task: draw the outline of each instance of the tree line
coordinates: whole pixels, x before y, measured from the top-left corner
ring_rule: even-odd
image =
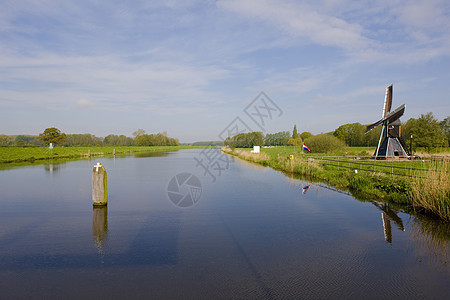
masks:
[[[110,134],[103,138],[90,134],[67,134],[63,133],[57,128],[46,128],[39,136],[34,136],[20,135],[14,136],[0,135],[0,146],[47,146],[51,143],[60,146],[134,146],[172,146],[179,145],[178,140],[167,136],[167,133],[147,134],[141,129],[134,133],[134,138],[121,135]]]
[[[275,133],[269,133],[264,136],[261,132],[241,133],[233,137],[227,138],[223,143],[229,147],[246,148],[255,146],[289,146],[287,145],[301,146],[303,142],[316,146],[327,151],[328,147],[341,148],[347,146],[377,146],[381,132],[382,125],[365,134],[366,125],[358,123],[348,123],[340,126],[334,131],[318,135],[314,135],[309,132],[303,132],[299,135],[295,124],[292,134],[288,131],[283,131]],[[447,117],[443,120],[439,122],[431,112],[426,114],[422,114],[417,118],[410,118],[407,122],[402,124],[401,129],[402,138],[407,142],[412,135],[413,148],[421,147],[425,148],[429,151],[442,147],[448,147],[450,140],[450,117]]]
[[[450,116],[439,122],[430,111],[430,113],[422,114],[417,118],[409,118],[406,123],[402,123],[401,130],[401,136],[405,142],[409,141],[412,136],[413,148],[421,147],[425,148],[429,151],[442,147],[448,147],[450,140]],[[359,123],[343,124],[333,132],[333,135],[343,141],[349,146],[377,146],[382,127],[383,126],[379,126],[365,135],[364,133],[367,126]]]
[[[379,126],[365,135],[366,125],[358,123],[350,123],[339,126],[335,131],[315,136],[309,132],[303,132],[299,134],[295,124],[292,134],[288,131],[282,131],[275,133],[268,133],[264,136],[262,132],[242,133],[226,139],[223,144],[232,147],[251,147],[255,145],[266,146],[285,146],[290,145],[301,146],[303,142],[315,143],[321,139],[327,143],[336,147],[345,146],[377,146],[382,126]],[[166,132],[154,134],[146,134],[145,130],[139,129],[133,133],[133,137],[111,134],[103,138],[90,134],[66,134],[55,128],[47,128],[38,136],[17,135],[17,136],[0,135],[0,146],[25,146],[29,145],[40,146],[46,146],[51,142],[57,145],[64,146],[160,146],[179,145],[178,140],[168,137]],[[422,114],[417,118],[411,118],[401,125],[401,134],[406,143],[412,135],[413,148],[422,147],[430,151],[442,147],[448,147],[450,139],[450,116],[439,122],[431,113]],[[343,143],[336,142],[324,135],[334,137]],[[318,144],[323,145],[322,141]]]

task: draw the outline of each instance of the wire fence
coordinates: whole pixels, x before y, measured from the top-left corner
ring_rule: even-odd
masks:
[[[325,157],[308,157],[308,159],[313,161],[318,162],[324,165],[336,167],[339,169],[341,168],[355,170],[355,174],[356,172],[361,171],[381,173],[399,176],[413,177],[418,178],[428,178],[426,177],[416,175],[420,173],[438,172],[447,173],[450,171],[442,170],[438,170],[397,166],[384,164],[369,163],[360,161],[342,160],[336,159],[332,159]]]

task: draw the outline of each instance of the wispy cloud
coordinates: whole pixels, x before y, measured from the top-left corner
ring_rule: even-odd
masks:
[[[344,105],[363,106],[383,91],[386,84],[408,82],[411,90],[418,86],[424,89],[440,85],[439,100],[448,94],[442,82],[449,78],[445,70],[450,52],[450,4],[445,0],[421,1],[380,0],[370,4],[352,0],[318,1],[271,0],[165,1],[105,2],[40,0],[2,2],[0,14],[0,105],[2,109],[0,125],[7,131],[17,127],[10,116],[29,108],[40,115],[53,110],[70,112],[73,125],[90,110],[97,109],[114,114],[126,111],[129,124],[139,123],[132,116],[143,111],[159,121],[179,116],[188,117],[200,123],[211,118],[226,125],[232,117],[224,113],[239,111],[244,102],[263,90],[279,99],[287,111],[299,109],[298,99],[309,99],[305,106],[326,105],[327,120],[339,120],[334,114],[333,105],[340,105],[340,113],[345,114]],[[185,128],[180,128],[180,135],[189,131]]]

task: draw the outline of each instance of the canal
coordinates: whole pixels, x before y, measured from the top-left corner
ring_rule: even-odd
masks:
[[[5,168],[0,171],[0,298],[77,298],[227,299],[232,298],[260,299],[297,298],[446,298],[450,294],[449,257],[450,225],[422,216],[414,216],[376,200],[361,202],[347,194],[328,189],[324,185],[293,178],[272,169],[251,164],[229,156],[221,160],[227,165],[219,170],[212,165],[209,173],[199,163],[203,150],[194,149],[168,153],[156,153],[122,157],[104,157],[93,160],[83,160]],[[108,208],[92,208],[91,174],[96,162],[101,162],[108,174]]]

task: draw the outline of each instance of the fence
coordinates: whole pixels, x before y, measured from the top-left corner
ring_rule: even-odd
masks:
[[[424,177],[414,175],[415,172],[430,172],[434,170],[417,168],[404,167],[382,164],[370,163],[358,161],[332,159],[324,157],[308,157],[308,160],[312,160],[320,163],[325,165],[332,166],[339,168],[344,168],[348,169],[364,171],[369,172],[374,172],[388,174],[392,175],[412,177],[421,178],[426,178]],[[444,172],[449,173],[449,171],[441,170],[437,170],[437,172]]]

